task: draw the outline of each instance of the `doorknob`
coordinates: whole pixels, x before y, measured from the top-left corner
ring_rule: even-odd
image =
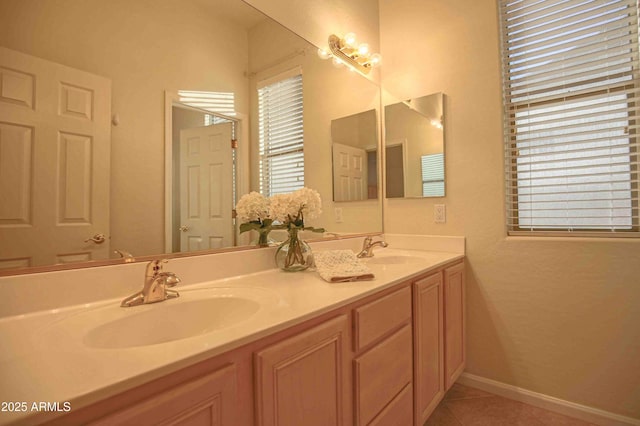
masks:
[[[96,244],[101,244],[105,242],[106,241],[106,237],[104,234],[98,233],[92,237],[85,240],[83,241],[86,242],[93,242]]]
[[[179,230],[183,232],[187,232],[189,230],[189,226],[185,225],[183,225],[179,227]]]

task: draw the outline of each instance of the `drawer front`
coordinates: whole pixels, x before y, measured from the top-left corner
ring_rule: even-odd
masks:
[[[354,362],[356,385],[356,416],[358,425],[366,425],[412,381],[412,328],[408,323],[394,334],[358,358]]]
[[[411,384],[408,384],[392,401],[370,424],[370,426],[385,426],[389,425],[408,426],[413,426],[413,418],[412,414],[413,408],[413,388]]]
[[[392,330],[411,319],[411,292],[409,286],[356,309],[354,315],[355,325],[354,344],[356,352],[370,344]]]

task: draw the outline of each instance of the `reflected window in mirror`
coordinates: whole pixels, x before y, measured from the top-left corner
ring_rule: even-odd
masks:
[[[405,100],[385,106],[385,152],[386,198],[406,198],[441,197],[445,196],[444,133],[444,96],[441,92],[429,95]]]
[[[442,153],[426,155],[421,157],[422,182],[423,190],[422,197],[435,197],[444,196],[444,154]]]
[[[258,85],[259,141],[260,165],[260,192],[267,197],[272,195],[292,192],[304,186],[303,89],[302,74],[298,68],[265,81]]]

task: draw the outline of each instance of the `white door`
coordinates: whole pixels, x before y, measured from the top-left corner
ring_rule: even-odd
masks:
[[[366,200],[368,196],[367,189],[367,154],[365,150],[342,144],[333,143],[333,171],[334,193],[334,201],[345,201]]]
[[[181,252],[233,246],[232,199],[232,122],[182,130],[180,134],[180,208]]]
[[[111,83],[108,79],[4,48],[0,47],[0,268],[35,266],[109,258],[109,196]],[[106,237],[102,243],[84,241],[100,233]]]

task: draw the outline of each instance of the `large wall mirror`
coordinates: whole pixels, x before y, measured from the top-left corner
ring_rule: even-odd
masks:
[[[386,198],[396,198],[445,197],[444,136],[444,96],[441,92],[429,95],[410,99],[385,106],[385,152]]]
[[[332,178],[332,120],[369,111],[380,117],[380,88],[365,77],[317,58],[316,47],[240,0],[71,0],[3,0],[0,4],[1,87],[0,114],[0,274],[20,273],[49,265],[87,266],[101,260],[116,260],[115,250],[131,253],[135,257],[243,246],[250,247],[252,235],[239,234],[231,212],[238,197],[261,186],[257,89],[284,74],[296,72],[302,76],[304,120],[304,186],[319,190],[323,203],[323,214],[311,224],[339,234],[382,232],[382,204],[379,195],[346,205],[334,205]],[[206,179],[184,170],[185,150],[196,150],[192,134],[208,128],[203,140],[208,147],[224,147],[224,164]],[[188,238],[190,226],[185,222],[185,202],[215,205],[207,211],[224,218],[225,238]],[[183,197],[197,179],[210,199]],[[49,101],[46,112],[59,121],[40,129],[39,124],[50,119],[39,111]],[[379,145],[378,133],[368,144]]]

